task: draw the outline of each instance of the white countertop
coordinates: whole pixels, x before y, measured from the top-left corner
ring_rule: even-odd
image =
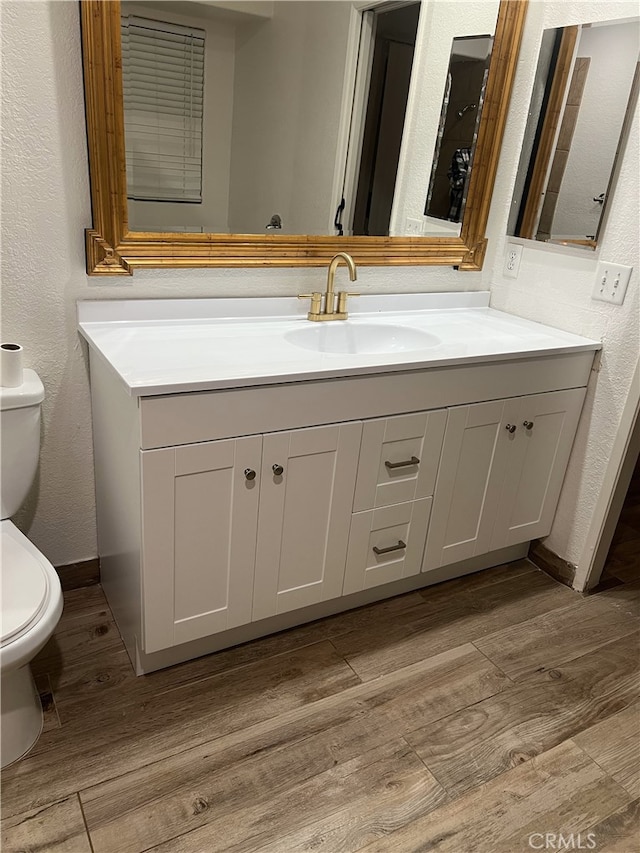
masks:
[[[144,396],[361,375],[599,350],[601,343],[488,308],[489,293],[466,293],[365,296],[349,301],[349,320],[325,324],[311,323],[305,318],[309,302],[290,298],[114,300],[78,302],[78,328],[93,350],[112,366],[131,395]],[[302,348],[284,337],[295,329],[334,326],[343,323],[353,327],[391,324],[424,332],[437,339],[426,347],[381,353],[328,353]]]

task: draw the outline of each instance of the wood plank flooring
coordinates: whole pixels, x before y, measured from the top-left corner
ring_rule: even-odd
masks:
[[[454,853],[512,853],[530,851],[544,833],[595,839],[597,852],[638,853],[640,846],[640,551],[610,565],[606,591],[584,598],[547,577],[525,560],[335,616],[140,678],[134,675],[99,586],[65,592],[66,608],[55,635],[33,665],[46,708],[44,733],[30,754],[2,774],[2,852],[183,853],[341,853],[348,851],[450,851]],[[622,543],[630,553],[631,527],[626,521]]]

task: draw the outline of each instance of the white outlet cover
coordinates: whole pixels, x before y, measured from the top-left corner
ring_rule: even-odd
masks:
[[[523,249],[522,245],[514,243],[507,243],[503,271],[503,275],[506,277],[516,279],[518,276]]]

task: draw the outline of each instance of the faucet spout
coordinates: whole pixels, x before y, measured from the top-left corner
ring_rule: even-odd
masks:
[[[328,271],[326,291],[324,295],[324,308],[322,308],[322,294],[318,292],[299,294],[299,298],[311,298],[311,310],[307,313],[308,320],[317,321],[346,320],[348,316],[347,309],[347,297],[356,296],[360,294],[342,291],[337,294],[337,308],[336,304],[336,295],[334,285],[335,271],[342,260],[348,266],[350,281],[355,281],[357,277],[356,265],[352,257],[347,252],[340,252],[333,257],[329,264]]]
[[[336,313],[335,308],[335,289],[334,280],[336,270],[341,261],[344,261],[348,268],[351,281],[355,281],[357,277],[356,265],[351,256],[345,252],[340,252],[333,257],[328,268],[327,285],[325,297],[324,315],[332,315]]]

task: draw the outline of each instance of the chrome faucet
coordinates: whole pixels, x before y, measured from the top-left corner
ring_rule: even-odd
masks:
[[[348,268],[351,281],[355,281],[357,277],[356,265],[351,256],[345,252],[340,252],[333,257],[329,264],[328,270],[326,291],[324,295],[324,308],[322,308],[322,295],[319,291],[308,294],[300,294],[298,298],[311,298],[311,308],[307,316],[309,320],[316,321],[346,320],[348,316],[346,308],[346,301],[349,296],[357,296],[361,294],[342,291],[335,294],[334,283],[335,273],[340,262],[344,261]]]

